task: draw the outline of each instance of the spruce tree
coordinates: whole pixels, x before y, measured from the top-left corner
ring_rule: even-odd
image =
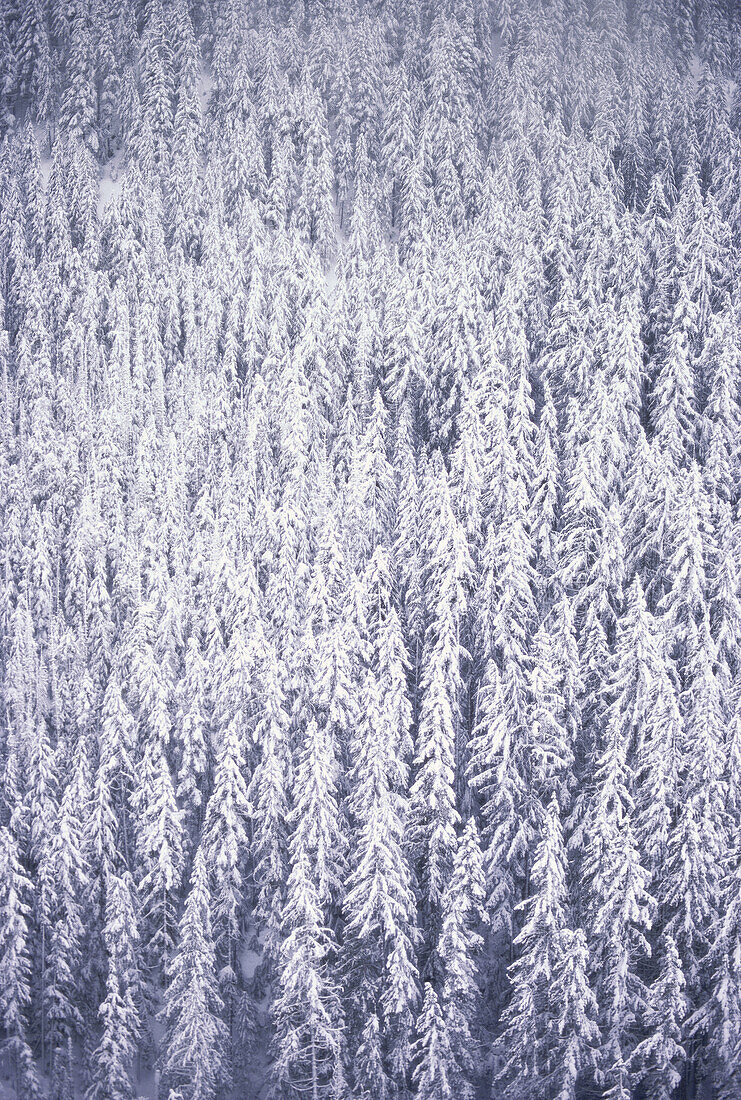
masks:
[[[178,929],[178,946],[168,966],[168,981],[163,1016],[166,1029],[163,1047],[163,1078],[190,1100],[209,1100],[228,1084],[228,1067],[226,1061],[228,1037],[222,1017],[223,1005],[218,986],[215,948],[211,924],[211,893],[204,849],[199,846],[195,856],[189,889]]]
[[[17,841],[8,827],[4,826],[0,832],[0,892],[0,966],[2,997],[0,1003],[5,1034],[3,1045],[8,1052],[14,1077],[14,1085],[19,1097],[35,1097],[40,1093],[36,1067],[28,1040],[28,1014],[31,1001],[31,965],[28,922],[31,885],[19,859]]]

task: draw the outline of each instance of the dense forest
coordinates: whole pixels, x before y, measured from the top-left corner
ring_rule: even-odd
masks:
[[[0,1095],[25,1100],[673,1100],[739,1100],[741,1073],[741,4],[720,0],[0,0]]]

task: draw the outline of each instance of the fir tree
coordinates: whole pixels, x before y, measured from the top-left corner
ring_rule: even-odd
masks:
[[[107,880],[106,915],[103,935],[108,957],[108,968],[104,998],[99,1010],[102,1027],[100,1042],[94,1053],[93,1081],[88,1094],[92,1100],[130,1100],[135,1095],[134,1068],[142,1031],[142,986],[138,963],[138,932],[132,883],[128,875],[117,877],[109,872]]]
[[[364,693],[366,717],[360,728],[358,760],[353,774],[354,784],[348,806],[355,824],[355,836],[351,851],[351,869],[345,897],[345,944],[348,972],[346,984],[350,1005],[359,1018],[378,1019],[379,1009],[390,1049],[391,1075],[400,1085],[405,1067],[405,1056],[418,996],[414,953],[416,937],[415,898],[403,843],[403,804],[394,780],[395,730],[386,724],[374,675],[367,674]],[[356,1072],[356,1081],[368,1091],[370,1082]]]
[[[443,883],[451,870],[458,813],[456,808],[454,783],[461,693],[461,621],[466,605],[466,588],[469,580],[471,564],[465,537],[452,511],[446,474],[439,454],[430,473],[429,531],[434,542],[430,549],[427,570],[431,617],[426,638],[418,737],[415,756],[415,778],[411,788],[411,825],[415,850],[420,863],[423,888],[433,925],[439,915]]]
[[[596,1021],[597,1005],[588,983],[583,939],[570,929],[568,921],[566,878],[566,856],[557,801],[554,797],[544,813],[541,834],[532,869],[532,896],[527,900],[525,922],[515,941],[521,952],[510,969],[512,996],[506,1011],[501,1039],[502,1065],[496,1077],[510,1097],[535,1097],[548,1095],[573,1096],[586,1071],[593,1067],[598,1031]]]
[[[479,930],[485,921],[485,876],[475,819],[470,817],[461,835],[454,858],[452,875],[444,896],[442,926],[437,950],[443,977],[441,1003],[450,1049],[451,1059],[447,1074],[458,1097],[472,1096],[480,1062],[477,1031],[480,1008],[480,991],[478,986],[477,961],[484,940]]]
[[[274,1088],[280,1097],[293,1098],[308,1093],[317,1097],[339,1097],[343,1089],[343,1055],[341,1003],[335,979],[330,967],[336,952],[334,937],[325,920],[322,902],[327,899],[322,864],[327,857],[322,819],[329,808],[320,804],[314,807],[298,803],[296,824],[290,843],[290,864],[282,923],[282,940],[277,992],[273,1005],[275,1032],[273,1075]],[[317,736],[314,723],[314,733],[307,731],[307,756],[303,767],[308,768],[318,761],[313,746]],[[312,776],[306,775],[299,789],[306,792]]]
[[[204,849],[199,847],[195,856],[189,889],[179,926],[178,946],[168,966],[168,984],[163,1015],[166,1028],[164,1043],[163,1076],[189,1100],[205,1100],[218,1094],[218,1089],[229,1083],[226,1060],[227,1032],[222,1018],[223,1006],[218,987],[215,949],[211,926],[211,897]]]
[[[9,1055],[18,1095],[22,1097],[34,1097],[40,1093],[36,1068],[27,1038],[28,1014],[31,1001],[31,965],[28,922],[31,885],[19,860],[17,842],[9,828],[3,827],[0,833],[0,866],[2,870],[0,904],[0,972],[2,976],[2,1014],[5,1036],[3,1044]]]
[[[634,1050],[631,1063],[636,1080],[641,1082],[651,1100],[670,1100],[681,1080],[681,1069],[685,1053],[682,1045],[683,1027],[686,1014],[685,984],[680,959],[672,937],[668,935],[664,940],[659,973],[649,991],[648,1006],[643,1022],[649,1033]]]
[[[452,1058],[446,1025],[437,996],[432,985],[427,983],[425,989],[424,1001],[417,1025],[416,1062],[413,1074],[413,1080],[420,1100],[452,1100],[455,1095],[448,1073]]]

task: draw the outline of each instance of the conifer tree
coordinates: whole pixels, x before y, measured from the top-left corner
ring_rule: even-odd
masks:
[[[641,863],[633,826],[632,773],[627,741],[616,712],[609,716],[604,750],[598,764],[596,793],[587,826],[584,872],[589,884],[586,906],[593,970],[600,1012],[602,1039],[597,1068],[597,1080],[617,1097],[629,1098],[631,1042],[633,1027],[639,1019],[646,994],[639,966],[640,959],[651,954],[647,935],[653,923],[655,903],[648,891],[648,875]]]
[[[288,737],[290,720],[280,680],[280,670],[272,647],[269,652],[263,679],[263,695],[264,717],[257,727],[256,735],[261,744],[261,755],[252,777],[248,791],[252,821],[252,844],[257,901],[254,915],[264,936],[263,953],[271,965],[278,961],[280,942],[280,928],[286,878],[288,835],[287,827],[290,755]]]
[[[208,1100],[218,1094],[218,1090],[228,1084],[228,1070],[226,1062],[227,1032],[222,1018],[223,1006],[218,987],[215,949],[211,925],[211,896],[204,848],[199,847],[195,856],[189,889],[179,927],[178,946],[168,966],[168,984],[163,1015],[166,1028],[164,1043],[163,1077],[190,1100]]]
[[[233,989],[237,977],[236,953],[243,899],[243,880],[247,843],[246,821],[249,807],[245,774],[243,743],[240,736],[238,719],[232,719],[226,727],[215,769],[213,789],[206,811],[202,837],[204,856],[213,879],[213,920],[217,942],[220,947],[223,968],[221,978],[225,988]]]
[[[176,930],[176,910],[183,869],[183,835],[182,816],[177,804],[170,769],[159,741],[153,738],[145,746],[132,803],[137,816],[136,844],[137,884],[141,899],[143,940],[152,960],[167,960],[173,947]]]
[[[118,877],[109,871],[107,878],[106,916],[103,937],[108,957],[105,996],[99,1010],[102,1027],[100,1042],[94,1053],[93,1080],[88,1094],[92,1100],[130,1100],[135,1095],[134,1068],[142,1031],[142,985],[138,962],[138,932],[132,883],[129,875]]]
[[[62,1092],[69,1086],[75,1072],[70,1057],[72,1040],[81,1033],[82,1017],[76,1002],[77,977],[81,968],[86,919],[81,900],[88,892],[87,869],[85,863],[85,810],[88,794],[83,747],[82,760],[78,762],[62,797],[55,829],[48,848],[53,895],[49,909],[51,925],[45,960],[47,967],[44,1010],[47,1017],[51,1075],[56,1090]]]
[[[720,713],[718,684],[714,669],[714,647],[705,621],[697,639],[690,667],[685,724],[685,770],[679,786],[676,821],[669,838],[666,895],[669,918],[667,927],[676,942],[685,976],[687,993],[691,1009],[697,1009],[704,958],[711,942],[713,928],[718,917],[721,871],[721,853],[726,842],[725,785],[722,749],[722,718]]]
[[[433,543],[428,553],[427,588],[431,617],[426,636],[418,737],[414,762],[415,775],[410,794],[412,839],[421,870],[421,880],[433,930],[439,918],[443,884],[451,870],[458,816],[454,785],[460,714],[462,646],[460,640],[461,621],[466,607],[466,591],[470,576],[471,564],[465,537],[452,511],[446,471],[438,454],[430,473],[428,515]]]
[[[426,983],[424,1001],[417,1025],[416,1064],[413,1073],[413,1080],[420,1100],[452,1100],[455,1095],[448,1073],[452,1058],[446,1024],[441,1009],[437,995],[431,983]]]
[[[0,892],[0,966],[2,997],[0,1001],[5,1036],[3,1044],[9,1055],[19,1097],[34,1097],[40,1094],[36,1068],[28,1039],[28,1015],[31,999],[31,967],[28,920],[31,886],[19,859],[17,841],[8,827],[4,826],[0,832]]]
[[[295,780],[298,797],[294,811],[294,827],[289,846],[290,862],[282,920],[282,939],[277,991],[273,1006],[275,1029],[273,1073],[274,1086],[278,1094],[291,1100],[307,1093],[319,1097],[340,1097],[344,1088],[342,1007],[332,966],[337,950],[333,933],[325,917],[326,906],[337,883],[331,865],[331,845],[336,837],[336,811],[332,788],[334,769],[318,725],[312,721],[306,731],[304,751]]]
[[[178,781],[176,793],[187,820],[201,815],[204,801],[204,789],[209,760],[207,733],[206,669],[198,638],[192,635],[187,642],[183,676],[177,688],[178,707],[176,723],[178,734],[180,757],[178,767]]]
[[[89,13],[83,5],[75,5],[72,15],[73,23],[66,86],[62,98],[60,117],[62,129],[71,140],[86,144],[94,154],[98,151],[99,139],[96,126],[96,99],[94,54]]]
[[[550,1095],[572,1096],[582,1073],[593,1065],[595,1041],[598,1035],[596,1023],[596,1003],[587,981],[583,955],[580,959],[578,939],[569,927],[567,910],[566,859],[558,805],[554,796],[543,815],[541,834],[532,869],[532,893],[526,904],[526,920],[515,941],[521,952],[510,969],[512,996],[506,1011],[501,1041],[502,1065],[496,1077],[509,1096],[526,1098]]]
[[[477,964],[483,940],[479,930],[485,921],[485,879],[482,856],[475,821],[471,816],[464,827],[454,858],[451,877],[444,896],[442,926],[437,950],[442,974],[441,1006],[449,1041],[451,1058],[448,1075],[458,1097],[472,1096],[480,1062],[477,1032],[480,995],[478,984]]]
[[[692,351],[696,323],[693,307],[686,284],[683,279],[679,284],[667,345],[664,351],[653,397],[653,424],[662,449],[668,453],[675,464],[679,466],[687,465],[695,456],[695,386]]]
[[[395,730],[386,723],[375,675],[368,673],[364,682],[365,718],[360,727],[357,762],[352,775],[353,787],[347,803],[356,827],[351,852],[351,869],[344,902],[345,920],[344,928],[347,974],[345,987],[348,998],[348,1020],[382,1018],[389,1047],[390,1077],[401,1085],[410,1031],[418,997],[415,960],[416,932],[416,907],[403,839],[404,808],[395,779]],[[356,1073],[356,1081],[368,1090],[371,1084]],[[365,1034],[366,1022],[359,1029]]]
[[[685,983],[677,948],[671,936],[667,935],[662,946],[659,974],[649,991],[648,1006],[644,1019],[649,1035],[633,1050],[632,1065],[635,1080],[641,1082],[651,1100],[670,1100],[681,1080],[681,1070],[685,1053],[682,1045],[683,1027],[686,1014]]]

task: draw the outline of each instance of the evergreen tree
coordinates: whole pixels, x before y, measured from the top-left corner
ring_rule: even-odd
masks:
[[[452,1058],[446,1025],[437,996],[432,985],[428,982],[425,987],[424,1001],[417,1025],[416,1064],[413,1073],[413,1080],[420,1100],[452,1100],[455,1095],[448,1073]]]
[[[657,379],[653,397],[653,422],[657,438],[662,448],[677,465],[685,465],[695,457],[695,386],[692,355],[692,348],[696,323],[693,307],[686,284],[683,279],[679,285],[671,326]]]
[[[143,939],[152,960],[167,960],[172,949],[176,930],[175,916],[183,867],[183,837],[182,816],[177,805],[171,773],[159,740],[152,739],[145,746],[132,804],[137,815],[136,852],[138,873],[137,886],[141,898]]]
[[[345,914],[344,933],[348,972],[346,987],[349,997],[348,1018],[379,1020],[379,1012],[389,1048],[390,1076],[399,1084],[403,1083],[408,1043],[418,996],[415,960],[416,922],[415,899],[403,841],[403,805],[395,780],[395,730],[386,723],[375,678],[371,672],[366,677],[364,695],[366,711],[360,727],[357,762],[352,777],[355,783],[347,805],[356,826],[351,852],[351,869],[344,902]],[[355,1079],[366,1091],[371,1089],[371,1082],[356,1072]],[[361,1025],[364,1044],[367,1023]]]
[[[634,1050],[632,1064],[636,1079],[641,1082],[651,1100],[670,1100],[681,1080],[681,1069],[684,1057],[682,1044],[683,1026],[686,1013],[686,1001],[684,995],[684,978],[678,952],[671,936],[666,936],[661,957],[659,974],[649,991],[648,1006],[644,1021],[649,1033]]]
[[[676,942],[685,975],[690,1008],[697,1009],[703,964],[718,914],[722,852],[726,843],[725,788],[722,750],[722,720],[717,679],[714,670],[714,649],[706,621],[697,640],[691,664],[687,692],[689,704],[686,708],[685,729],[685,766],[678,793],[677,818],[669,838],[666,893],[669,916],[667,927]]]
[[[96,112],[95,61],[89,12],[85,5],[74,5],[72,12],[72,34],[66,78],[66,86],[62,98],[60,117],[62,131],[72,140],[86,144],[94,154],[98,151],[99,137],[96,125]]]
[[[36,1068],[27,1038],[28,1014],[31,1001],[31,967],[28,920],[31,885],[19,860],[17,842],[9,828],[3,827],[0,833],[0,884],[0,964],[3,1026],[5,1034],[4,1045],[10,1057],[16,1091],[20,1097],[34,1097],[40,1093]]]
[[[205,1100],[218,1094],[218,1089],[228,1084],[228,1070],[226,1062],[227,1032],[221,1016],[223,1005],[219,992],[216,969],[216,953],[211,926],[211,897],[204,849],[199,846],[195,856],[189,889],[179,926],[178,946],[168,966],[168,984],[163,1014],[166,1030],[164,1042],[163,1076],[189,1100]]]
[[[428,554],[427,585],[431,607],[431,622],[426,632],[418,736],[414,763],[415,775],[410,794],[411,829],[415,853],[419,859],[423,889],[433,929],[439,919],[443,884],[451,870],[458,816],[454,785],[460,716],[462,647],[460,637],[462,619],[466,606],[466,589],[470,577],[471,563],[465,537],[453,514],[445,469],[438,454],[430,473],[428,513],[430,535],[434,541]]]
[[[178,686],[178,708],[176,724],[180,753],[176,794],[187,819],[201,815],[204,798],[203,789],[209,761],[209,750],[207,741],[208,721],[206,693],[206,668],[199,641],[194,635],[187,642],[183,677]]]
[[[542,830],[532,869],[532,893],[526,904],[526,921],[514,941],[521,951],[510,970],[512,996],[505,1014],[501,1040],[502,1065],[497,1077],[509,1097],[574,1096],[579,1082],[594,1064],[595,1046],[599,1034],[596,1023],[597,1005],[587,979],[584,945],[568,925],[565,851],[557,801],[554,796],[543,815]]]
[[[327,864],[335,825],[331,793],[332,773],[328,769],[325,744],[315,722],[311,722],[306,732],[305,750],[295,781],[300,797],[294,812],[295,825],[290,842],[290,864],[282,922],[282,939],[277,992],[273,1005],[275,1029],[273,1080],[277,1094],[291,1099],[308,1093],[317,1097],[340,1097],[344,1089],[342,1008],[332,966],[337,950],[333,934],[326,921],[324,907],[329,899],[331,877]]]
[[[263,680],[264,717],[257,727],[256,736],[261,744],[261,755],[252,777],[248,791],[252,821],[252,846],[254,862],[254,877],[258,892],[255,917],[263,932],[263,952],[271,964],[277,963],[280,943],[280,928],[286,878],[288,836],[287,831],[289,767],[290,759],[288,739],[289,717],[280,680],[280,671],[272,648],[269,653]]]
[[[108,957],[108,969],[104,999],[98,1012],[103,1025],[100,1042],[94,1053],[93,1081],[88,1094],[92,1100],[129,1100],[135,1095],[134,1070],[142,1028],[142,992],[138,961],[138,932],[132,884],[128,874],[117,878],[110,872],[107,878],[106,916],[103,935]]]
[[[477,957],[484,941],[478,929],[485,920],[485,876],[475,819],[470,817],[461,835],[454,858],[452,874],[443,899],[443,917],[438,949],[443,977],[441,1004],[449,1042],[451,1059],[447,1073],[456,1095],[462,1097],[472,1096],[480,1062],[476,1032],[480,1007],[480,993],[477,982]]]
[[[584,870],[589,886],[586,905],[594,979],[596,983],[602,1039],[597,1068],[597,1079],[614,1097],[630,1096],[630,1064],[632,1034],[641,1014],[646,995],[639,964],[641,957],[651,954],[647,935],[653,923],[655,902],[648,892],[648,875],[641,863],[633,826],[632,773],[627,742],[617,713],[613,711],[609,717],[605,747],[598,764],[596,793],[587,828]]]
[[[232,719],[227,726],[215,769],[213,789],[206,811],[202,837],[205,859],[213,879],[213,917],[217,940],[222,950],[223,965],[221,979],[226,988],[232,988],[237,977],[236,954],[243,900],[243,880],[247,843],[246,821],[249,805],[245,775],[243,743],[240,737],[238,719]]]

